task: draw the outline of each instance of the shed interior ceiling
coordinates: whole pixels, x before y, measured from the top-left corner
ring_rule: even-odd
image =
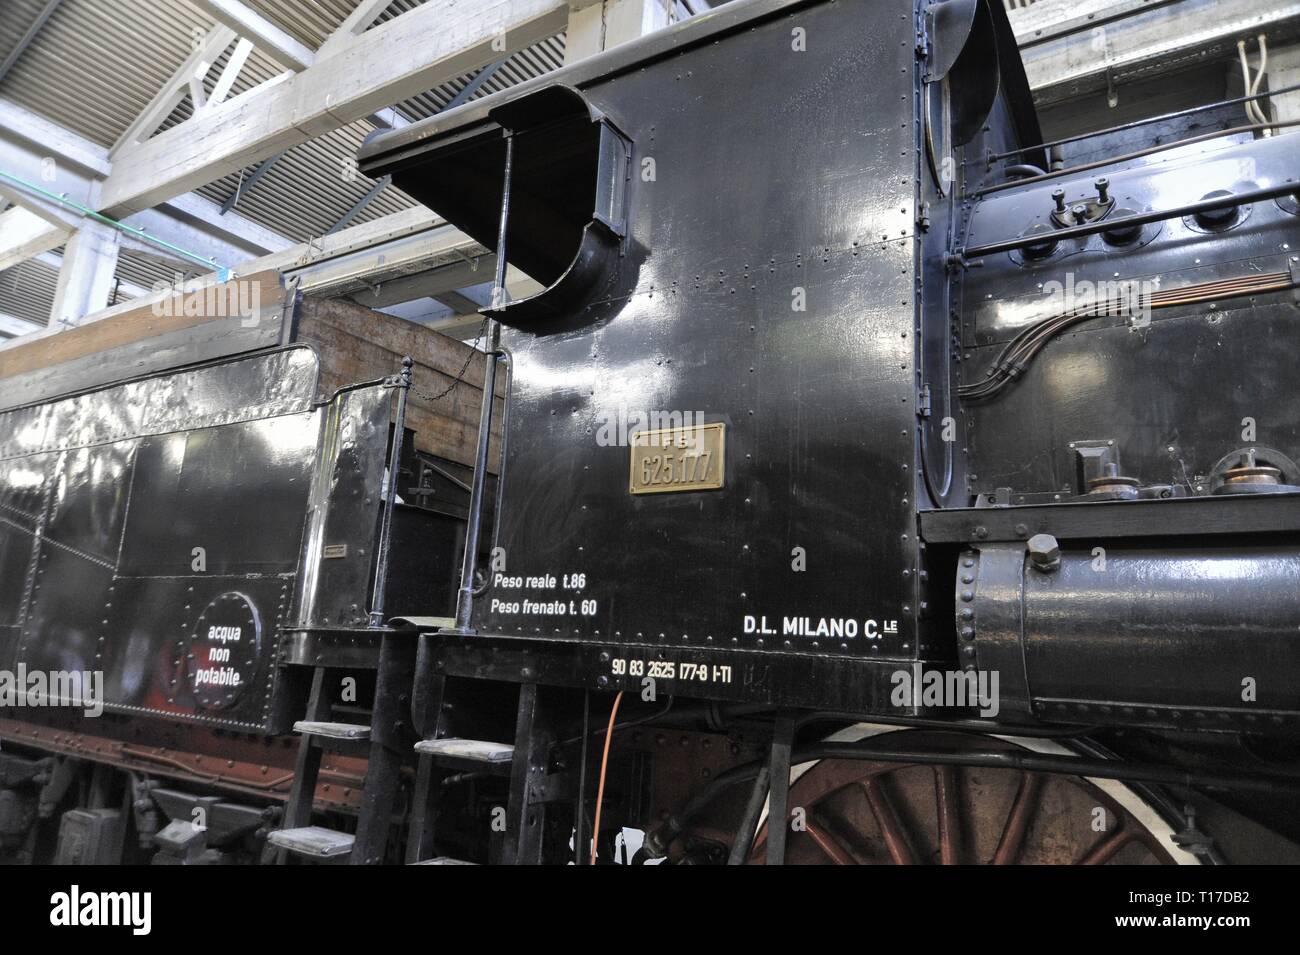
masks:
[[[111,147],[172,77],[198,40],[217,24],[189,0],[63,0],[0,83],[1,96],[105,148]],[[305,242],[328,232],[370,192],[375,182],[354,170],[353,160],[362,140],[378,126],[362,120],[285,151],[251,189],[243,188],[255,165],[196,189],[197,194],[221,206],[240,191],[232,211],[295,242]],[[317,50],[358,5],[357,0],[242,0],[245,4],[310,49]],[[0,272],[0,313],[44,323],[52,303],[56,268],[48,256]],[[470,98],[482,97],[558,68],[564,60],[564,37],[561,33],[514,54]],[[47,0],[0,0],[0,62],[14,49],[45,6]],[[475,76],[471,73],[394,105],[400,117],[414,122],[440,112]],[[117,276],[122,284],[148,288],[158,281],[173,282],[177,269],[125,251],[119,257]],[[231,98],[287,70],[269,55],[255,47],[230,92]],[[354,225],[413,207],[416,203],[400,190],[388,185],[348,223]],[[374,21],[380,24],[420,6],[423,0],[394,0]],[[204,85],[210,94],[236,44],[232,41],[208,72]],[[192,116],[192,104],[186,96],[160,128],[174,127]]]

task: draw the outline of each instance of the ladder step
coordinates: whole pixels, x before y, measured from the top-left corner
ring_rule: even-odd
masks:
[[[455,738],[442,738],[431,740],[422,740],[415,744],[416,752],[423,755],[491,764],[504,764],[513,760],[514,748],[511,744]]]
[[[477,863],[456,859],[449,857],[437,857],[429,859],[423,860],[412,864],[417,865],[477,865]]]
[[[317,826],[272,831],[267,837],[270,844],[296,854],[313,858],[326,859],[342,857],[351,852],[355,838],[352,834],[343,833]]]
[[[362,724],[316,721],[299,721],[294,723],[293,731],[306,735],[313,735],[342,740],[367,740],[370,736],[370,727]]]

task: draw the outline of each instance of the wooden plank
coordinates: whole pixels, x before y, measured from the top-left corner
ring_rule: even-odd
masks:
[[[262,316],[283,307],[285,291],[276,272],[263,272],[224,285],[187,294],[167,308],[151,303],[104,320],[51,335],[37,337],[0,352],[0,380],[24,373],[48,369],[70,362],[216,320],[228,320],[228,315],[210,315],[205,308],[209,296],[239,294],[233,287],[239,282],[252,283],[257,287],[244,290],[244,301],[253,301],[256,294]]]
[[[359,306],[349,300],[306,298],[300,305],[294,339],[315,344],[321,359],[321,387],[324,394],[346,385],[397,373],[404,355],[414,359],[413,392],[408,408],[408,426],[415,430],[418,449],[467,466],[473,465],[486,356],[467,345],[428,328]],[[499,376],[490,457],[495,473],[504,405],[505,383]],[[460,382],[441,398],[432,399],[451,386],[463,366],[466,370]]]

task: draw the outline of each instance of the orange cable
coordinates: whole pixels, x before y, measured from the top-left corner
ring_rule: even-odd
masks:
[[[590,860],[589,865],[595,865],[597,856],[597,841],[600,829],[600,824],[610,744],[619,707],[623,693],[621,689],[615,696],[610,716],[604,744],[600,771],[596,806],[593,825]]]

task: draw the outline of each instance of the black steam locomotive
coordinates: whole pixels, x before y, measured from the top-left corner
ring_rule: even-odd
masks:
[[[1300,410],[1286,383],[1300,361],[1296,324],[1300,198],[1284,125],[1253,120],[1242,99],[1134,125],[1150,142],[1115,156],[1109,133],[1045,144],[1007,17],[997,1],[745,0],[368,142],[359,159],[498,254],[474,469],[451,496],[427,495],[405,415],[410,369],[319,399],[310,350],[278,346],[21,405],[0,415],[0,660],[29,672],[102,671],[104,716],[15,707],[0,720],[0,850],[26,859],[94,855],[160,861],[273,861],[743,864],[965,862],[1201,863],[1297,860],[1300,704]],[[545,286],[527,299],[504,295],[507,264]]]

